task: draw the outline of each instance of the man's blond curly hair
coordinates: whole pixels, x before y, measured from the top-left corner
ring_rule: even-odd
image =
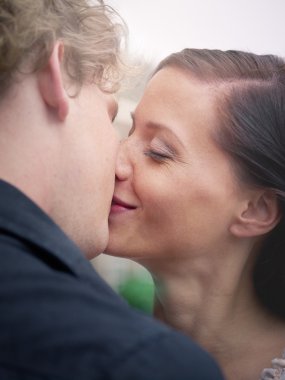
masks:
[[[55,42],[59,39],[64,45],[64,67],[68,76],[79,88],[84,83],[91,80],[98,84],[102,89],[107,88],[115,91],[121,79],[121,64],[120,51],[126,36],[126,26],[115,11],[104,3],[103,0],[92,1],[84,0],[0,0],[0,97],[12,85],[17,73],[25,71],[29,68],[29,72],[37,71],[46,65],[50,56]]]

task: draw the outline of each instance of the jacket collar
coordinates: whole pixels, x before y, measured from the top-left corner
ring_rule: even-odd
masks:
[[[55,256],[57,260],[59,260],[74,274],[80,276],[84,273],[86,276],[86,268],[89,272],[91,269],[94,276],[94,269],[79,249],[64,233],[43,210],[38,207],[35,203],[19,190],[15,187],[0,179],[0,230],[5,231],[10,234],[39,248],[45,252],[44,254]]]

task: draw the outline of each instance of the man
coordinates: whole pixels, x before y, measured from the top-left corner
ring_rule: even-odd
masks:
[[[132,310],[104,283],[87,260],[105,249],[108,239],[108,216],[114,184],[114,165],[118,142],[112,123],[117,107],[112,95],[119,79],[121,32],[122,28],[116,19],[115,13],[101,2],[91,5],[84,0],[0,0],[0,251],[0,380],[46,379],[77,380],[94,379],[131,380],[164,379],[221,379],[220,371],[210,357],[187,338]]]

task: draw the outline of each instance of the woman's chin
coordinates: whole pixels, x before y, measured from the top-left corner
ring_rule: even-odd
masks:
[[[103,253],[110,256],[125,258],[129,258],[128,254],[126,251],[126,249],[121,248],[116,245],[115,245],[110,242],[109,243]]]

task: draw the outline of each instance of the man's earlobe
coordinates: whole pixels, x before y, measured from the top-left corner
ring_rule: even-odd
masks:
[[[243,210],[241,210],[240,214],[232,224],[230,227],[230,230],[233,235],[239,237],[251,237],[264,235],[272,230],[279,222],[281,218],[281,213],[276,195],[273,190],[259,190],[261,191],[256,191],[255,196],[250,199],[244,206]]]
[[[61,65],[63,60],[64,51],[64,47],[62,43],[58,42],[54,46],[51,55],[47,64],[38,74],[39,87],[41,95],[46,105],[54,110],[61,121],[65,120],[68,114],[69,108],[69,100],[68,95],[65,89],[64,84],[63,74],[61,69]]]

